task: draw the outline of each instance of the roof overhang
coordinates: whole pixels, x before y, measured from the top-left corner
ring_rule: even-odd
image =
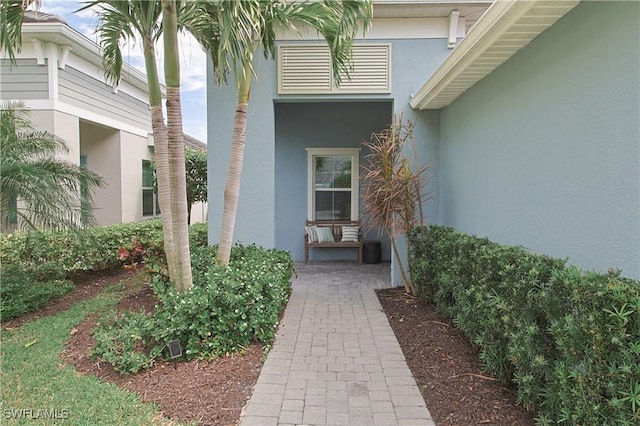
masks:
[[[421,110],[442,108],[449,105],[460,95],[494,70],[577,5],[580,0],[497,0],[476,23],[464,38],[435,72],[420,89],[410,102],[412,108]]]
[[[49,42],[54,43],[60,46],[66,46],[75,54],[95,65],[102,67],[102,63],[103,53],[101,48],[95,43],[66,24],[61,22],[24,22],[22,26],[22,43],[31,42],[38,40],[42,42]],[[126,62],[123,62],[121,75],[122,79],[137,88],[147,92],[148,90],[146,75]]]
[[[469,21],[475,21],[481,16],[494,0],[373,0],[374,12],[375,18],[404,18],[447,17],[455,10],[459,11],[460,16],[466,17]]]

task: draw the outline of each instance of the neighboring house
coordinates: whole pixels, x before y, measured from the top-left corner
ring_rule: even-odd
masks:
[[[639,2],[497,1],[477,20],[490,3],[475,1],[386,1],[375,4],[375,20],[365,39],[356,43],[354,78],[337,89],[331,83],[326,50],[315,35],[280,35],[277,61],[255,59],[259,80],[253,87],[249,111],[245,162],[235,239],[290,250],[294,259],[303,259],[303,220],[329,216],[359,217],[357,184],[337,190],[314,183],[314,176],[332,172],[323,165],[338,162],[355,176],[366,152],[360,141],[388,125],[393,115],[402,114],[416,123],[414,135],[421,158],[431,166],[430,199],[425,205],[426,220],[511,245],[521,245],[533,251],[563,258],[585,269],[619,268],[628,277],[640,278],[640,10]],[[209,223],[220,224],[234,110],[235,85],[209,88],[210,151],[209,197],[213,200]],[[316,258],[354,258],[352,250],[337,254],[333,249],[312,253]],[[218,227],[210,227],[210,242],[218,241]],[[389,248],[385,241],[383,258],[389,259]]]
[[[153,143],[146,76],[128,64],[123,64],[122,79],[118,87],[114,87],[105,80],[101,51],[98,45],[73,29],[61,17],[40,12],[27,12],[22,29],[22,48],[13,66],[3,53],[0,62],[0,99],[24,100],[35,128],[52,132],[66,141],[71,151],[64,158],[71,162],[84,165],[104,178],[106,186],[95,191],[95,214],[98,224],[104,225],[141,220],[159,215],[152,179]],[[205,211],[200,208],[200,214],[194,214],[194,221],[203,221]]]
[[[203,222],[207,222],[208,208],[208,202],[198,202],[194,203],[191,209],[191,223]],[[184,134],[184,142],[186,147],[194,150],[203,151],[207,152],[207,145],[199,140],[189,135]]]

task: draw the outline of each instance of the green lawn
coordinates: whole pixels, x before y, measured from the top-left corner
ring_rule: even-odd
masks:
[[[94,377],[80,375],[72,367],[62,364],[59,355],[70,335],[71,329],[90,314],[113,307],[116,303],[124,286],[120,284],[106,290],[96,298],[75,304],[67,311],[29,323],[9,332],[3,330],[0,349],[0,377],[1,403],[0,424],[53,424],[86,425],[130,425],[175,424],[163,418],[155,405],[143,403],[138,396]],[[39,416],[42,420],[33,420]]]

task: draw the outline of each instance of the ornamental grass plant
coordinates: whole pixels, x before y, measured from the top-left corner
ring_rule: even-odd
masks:
[[[390,126],[378,133],[374,133],[370,141],[363,143],[371,151],[365,158],[361,180],[361,197],[364,209],[364,222],[368,230],[377,228],[379,232],[388,235],[391,246],[406,292],[415,295],[417,290],[401,259],[398,244],[398,238],[406,234],[411,227],[423,224],[422,204],[426,197],[424,190],[426,179],[427,165],[418,165],[415,146],[409,146],[413,141],[413,123],[409,121],[405,122],[399,115]],[[413,163],[407,155],[407,151],[413,148]]]

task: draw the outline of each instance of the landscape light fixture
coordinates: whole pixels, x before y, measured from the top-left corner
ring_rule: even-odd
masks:
[[[182,350],[180,342],[177,338],[176,340],[170,341],[167,345],[169,349],[171,358],[173,360],[174,368],[174,369],[178,369],[177,368],[176,358],[182,356]]]

